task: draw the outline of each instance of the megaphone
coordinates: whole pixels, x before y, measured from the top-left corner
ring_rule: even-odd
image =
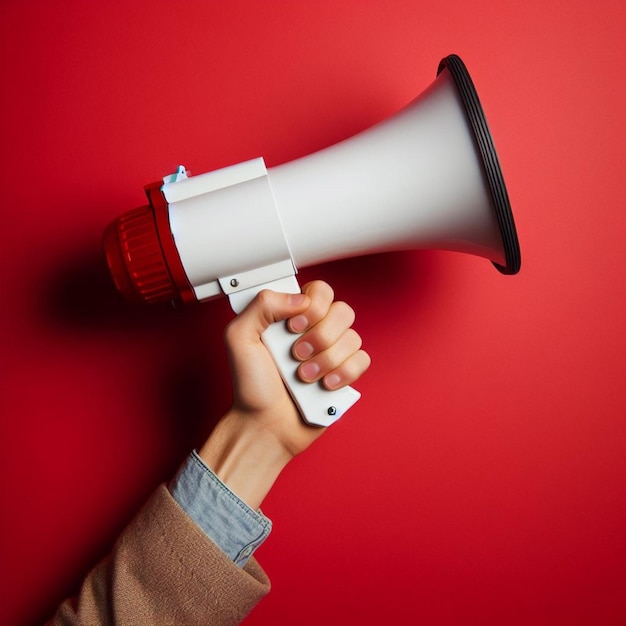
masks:
[[[107,227],[104,237],[105,256],[117,288],[127,299],[151,303],[169,301],[188,303],[226,295],[237,314],[264,288],[296,294],[300,289],[295,276],[298,268],[347,257],[398,250],[437,249],[468,253],[489,259],[502,274],[516,274],[520,268],[520,250],[510,204],[499,162],[481,105],[469,73],[459,56],[449,55],[440,62],[435,81],[412,102],[395,115],[343,142],[268,170],[262,157],[192,177],[184,167],[145,188],[149,204],[124,214]],[[361,395],[351,387],[330,391],[314,384],[301,383],[296,374],[297,363],[290,355],[294,337],[282,324],[273,324],[262,337],[306,423],[324,426],[334,423]]]

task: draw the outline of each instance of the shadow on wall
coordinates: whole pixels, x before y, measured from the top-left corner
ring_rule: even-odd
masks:
[[[85,368],[90,366],[90,359],[110,353],[112,366],[125,360],[142,369],[141,403],[146,402],[143,413],[116,417],[112,432],[126,419],[135,421],[131,428],[136,432],[150,424],[152,443],[160,453],[153,458],[145,457],[139,460],[143,465],[130,494],[122,488],[112,516],[113,522],[100,536],[93,537],[89,554],[79,555],[73,571],[63,575],[57,572],[57,578],[49,588],[50,596],[31,608],[38,613],[30,623],[41,623],[52,614],[61,600],[74,592],[90,567],[107,553],[115,539],[156,486],[171,477],[190,450],[201,443],[230,404],[231,396],[223,334],[224,327],[233,316],[226,299],[203,305],[181,307],[129,304],[116,292],[99,246],[93,246],[67,251],[47,268],[46,289],[38,292],[32,310],[34,326],[55,348],[58,337],[86,353]],[[125,463],[124,459],[111,459],[111,465]],[[107,420],[106,415],[99,414],[94,419]],[[131,369],[118,372],[125,377]],[[111,380],[115,381],[118,373],[113,371]]]
[[[43,324],[56,332],[60,329],[84,342],[105,342],[113,350],[126,351],[133,360],[145,361],[146,367],[157,371],[154,387],[158,399],[153,404],[153,420],[173,436],[172,447],[176,450],[186,451],[192,443],[198,446],[198,438],[208,434],[221,414],[230,404],[231,398],[226,355],[223,343],[223,330],[233,315],[225,298],[210,303],[175,307],[169,304],[155,305],[127,303],[115,289],[101,250],[88,249],[74,253],[52,275],[39,312]],[[151,357],[155,350],[164,351],[156,364]]]

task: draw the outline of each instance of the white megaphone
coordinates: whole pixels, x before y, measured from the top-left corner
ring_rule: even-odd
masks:
[[[503,274],[516,274],[520,267],[519,244],[503,177],[483,111],[469,74],[460,58],[452,54],[441,61],[436,80],[419,96],[396,115],[351,138],[313,154],[267,170],[262,157],[189,178],[184,168],[145,189],[150,205],[125,213],[106,229],[104,243],[108,264],[118,290],[131,300],[150,302],[192,302],[226,294],[237,314],[264,288],[293,293],[300,291],[295,275],[298,268],[357,255],[409,249],[440,249],[463,252],[488,258]],[[274,324],[262,335],[301,414],[308,423],[328,427],[359,399],[360,394],[351,387],[333,391],[299,381],[291,349],[295,337],[281,324]]]

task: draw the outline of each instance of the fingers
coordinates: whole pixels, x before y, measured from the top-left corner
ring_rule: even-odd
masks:
[[[303,291],[311,297],[310,304],[304,312],[289,320],[290,329],[304,334],[293,344],[293,356],[302,362],[298,369],[299,377],[306,382],[313,382],[321,380],[326,388],[335,389],[352,383],[362,375],[369,366],[371,361],[369,355],[361,349],[362,342],[358,333],[351,327],[355,319],[355,314],[352,308],[342,301],[333,302],[334,293],[330,287],[319,280],[304,287]]]
[[[291,318],[288,323],[289,328],[292,332],[299,333],[304,332],[319,322],[326,316],[334,298],[334,293],[331,287],[327,283],[318,280],[308,283],[302,288],[302,292],[310,298],[306,311],[301,314]]]
[[[371,364],[371,359],[368,353],[363,350],[359,350],[353,354],[338,367],[322,377],[322,381],[325,387],[330,390],[333,390],[353,383],[364,374]]]
[[[262,333],[274,322],[286,320],[290,331],[301,334],[292,347],[293,356],[301,363],[298,368],[298,375],[305,382],[321,381],[325,387],[332,390],[351,384],[367,370],[371,361],[369,356],[361,347],[361,337],[352,327],[355,320],[355,314],[352,308],[343,301],[334,301],[334,292],[328,284],[322,281],[313,281],[303,287],[303,294],[288,294],[265,290],[261,291],[255,298],[226,328],[225,340],[233,361],[241,366],[258,350]]]
[[[254,299],[226,328],[225,339],[228,346],[240,341],[259,342],[261,335],[272,323],[294,317],[307,310],[312,300],[305,294],[290,294],[280,293],[269,290],[262,290]]]
[[[304,360],[309,358],[313,355],[327,349],[338,341],[346,330],[351,327],[355,319],[355,314],[352,308],[344,302],[332,302],[328,308],[326,315],[315,324],[313,324],[305,334],[294,343],[294,356],[300,360]]]
[[[354,383],[367,369],[371,362],[369,355],[364,350],[360,349],[361,343],[360,337],[353,329],[347,329],[338,340],[327,349],[314,355],[300,365],[298,371],[300,378],[306,382],[314,382],[321,379],[325,387],[332,390]]]

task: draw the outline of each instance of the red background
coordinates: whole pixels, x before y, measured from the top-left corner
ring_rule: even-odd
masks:
[[[276,528],[258,555],[273,581],[273,590],[250,617],[249,624],[614,624],[626,622],[626,401],[623,353],[626,347],[624,238],[626,227],[623,195],[626,89],[620,73],[626,51],[626,8],[618,0],[495,2],[491,0],[350,2],[34,2],[5,0],[0,7],[2,210],[2,376],[1,380],[2,574],[1,624],[40,622],[79,583],[155,486],[167,478],[231,401],[221,334],[230,313],[225,301],[178,311],[128,308],[113,292],[100,257],[100,234],[111,218],[143,202],[143,186],[183,163],[196,174],[261,155],[272,166],[334,143],[392,114],[432,82],[440,58],[454,51],[466,61],[481,96],[502,162],[522,244],[523,270],[517,277],[502,277],[483,259],[439,251],[390,254],[308,268],[300,279],[325,278],[353,305],[374,366],[357,385],[364,397],[354,410],[286,470],[263,506]]]

